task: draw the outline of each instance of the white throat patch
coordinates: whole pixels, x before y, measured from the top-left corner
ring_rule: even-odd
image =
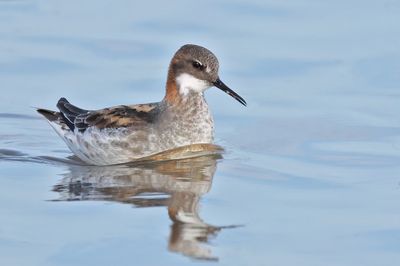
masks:
[[[203,80],[198,79],[191,75],[186,73],[182,74],[180,74],[176,79],[179,90],[179,91],[182,95],[186,95],[191,91],[199,93],[203,92],[210,87],[209,83]]]

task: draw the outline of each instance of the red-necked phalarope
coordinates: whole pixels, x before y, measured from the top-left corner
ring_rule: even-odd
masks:
[[[214,86],[224,91],[244,105],[246,105],[245,100],[227,86],[219,79],[218,72],[219,64],[215,55],[205,47],[189,44],[181,47],[174,55],[169,66],[165,97],[161,102],[145,104],[129,105],[124,105],[98,110],[84,110],[69,103],[65,98],[61,98],[57,104],[59,112],[43,109],[37,109],[39,113],[43,115],[58,134],[63,139],[74,154],[87,163],[97,165],[106,165],[130,162],[168,150],[183,146],[195,144],[212,143],[213,139],[213,120],[203,94],[206,89]]]

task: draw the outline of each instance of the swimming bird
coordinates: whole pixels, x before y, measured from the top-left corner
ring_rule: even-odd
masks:
[[[37,109],[46,119],[75,155],[85,162],[92,165],[107,165],[125,163],[133,161],[169,150],[189,145],[213,143],[214,134],[214,122],[207,103],[204,97],[204,90],[214,86],[230,95],[242,104],[246,105],[245,100],[221,81],[218,74],[219,64],[217,57],[209,50],[198,45],[188,44],[181,47],[174,55],[169,66],[166,85],[166,94],[162,101],[154,103],[130,105],[123,105],[97,110],[86,110],[75,106],[66,99],[62,97],[57,104],[58,111],[43,109]]]

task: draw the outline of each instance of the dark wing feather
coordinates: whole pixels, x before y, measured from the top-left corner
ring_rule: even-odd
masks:
[[[84,114],[89,112],[89,110],[87,110],[81,109],[69,103],[67,99],[63,98],[62,97],[59,101],[58,100],[57,107],[64,116],[72,123],[74,122],[75,118],[79,115]]]
[[[80,115],[89,113],[91,111],[87,110],[81,109],[69,103],[67,99],[63,98],[62,98],[57,102],[57,107],[60,111],[60,115],[63,119],[64,121],[71,130],[74,131],[75,127],[75,121],[76,117]]]
[[[95,127],[99,129],[111,128],[115,128],[135,126],[140,126],[144,125],[148,123],[153,123],[157,117],[159,110],[157,107],[157,104],[145,104],[147,105],[125,106],[119,106],[111,108],[108,108],[96,111],[91,111],[87,113],[77,116],[74,121],[74,124],[81,132],[85,130],[90,127]]]
[[[79,108],[69,103],[65,98],[62,98],[58,101],[57,106],[60,112],[58,113],[67,126],[73,131],[76,127],[79,131],[83,132],[90,127],[95,127],[99,129],[112,128],[127,127],[136,125],[138,126],[154,122],[159,111],[158,104],[155,103],[130,106],[125,106],[125,105],[94,111],[87,110]]]

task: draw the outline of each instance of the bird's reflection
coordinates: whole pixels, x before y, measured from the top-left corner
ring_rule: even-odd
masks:
[[[218,258],[214,256],[208,243],[209,238],[216,235],[220,230],[228,227],[214,226],[206,223],[199,217],[199,203],[201,196],[208,192],[211,188],[213,176],[216,170],[217,160],[222,157],[218,153],[213,155],[203,156],[187,159],[165,161],[163,162],[144,163],[140,165],[130,166],[125,165],[104,167],[70,166],[70,170],[53,190],[60,194],[59,200],[64,201],[87,200],[98,200],[113,201],[131,204],[138,207],[166,206],[172,223],[168,246],[169,251],[179,253],[192,258],[206,260],[217,260]]]

